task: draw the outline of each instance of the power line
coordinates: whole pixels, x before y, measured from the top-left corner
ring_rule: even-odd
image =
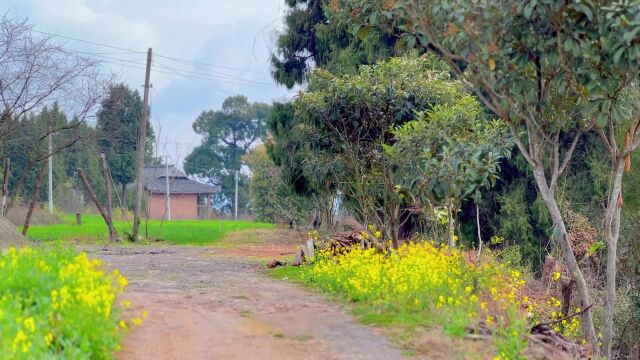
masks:
[[[143,51],[133,50],[107,44],[91,41],[76,38],[62,35],[60,34],[56,34],[32,29],[32,31],[38,33],[51,36],[53,37],[57,37],[74,41],[105,47],[124,51],[132,53],[137,53],[144,54],[147,52]]]
[[[177,69],[166,65],[155,60],[155,64],[169,70],[188,73],[201,76],[222,76],[230,79],[258,83],[256,84],[261,84],[270,86],[275,85],[271,82],[266,82],[258,80],[250,79],[245,78],[237,75],[226,73],[218,71],[200,71],[200,72],[188,69]]]
[[[265,73],[247,69],[233,67],[222,65],[203,62],[190,60],[174,57],[162,55],[158,54],[157,57],[165,58],[166,59],[184,63],[197,65],[202,66],[214,67],[237,71],[242,72],[253,73],[261,75],[265,75]]]
[[[146,54],[146,51],[144,51],[129,49],[118,46],[92,41],[77,38],[63,35],[56,33],[52,33],[33,29],[32,31],[38,33],[46,35],[93,45],[119,50],[129,53],[142,54]],[[155,56],[178,62],[204,66],[214,67],[243,72],[253,73],[263,75],[266,73],[252,70],[222,65],[191,60],[160,54],[156,54]]]
[[[233,84],[238,84],[242,85],[247,84],[263,86],[272,87],[277,87],[276,84],[247,79],[240,77],[236,77],[232,75],[228,74],[220,74],[220,76],[226,76],[226,78],[219,78],[215,75],[187,70],[180,70],[155,62],[154,65],[155,68],[160,67],[175,74],[198,78],[198,79],[220,81],[225,81],[229,82]]]

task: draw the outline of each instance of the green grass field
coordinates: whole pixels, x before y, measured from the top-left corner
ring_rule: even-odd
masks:
[[[149,220],[148,224],[149,238],[154,239],[161,239],[171,244],[192,245],[207,245],[214,244],[222,240],[227,233],[240,230],[274,228],[274,224],[245,221],[209,220],[180,220],[164,221],[160,234],[160,220]],[[45,241],[72,241],[77,240],[82,242],[97,243],[108,242],[108,232],[107,227],[100,215],[83,215],[81,226],[75,225],[75,215],[61,215],[62,224],[34,226],[29,228],[27,237],[34,240]],[[131,233],[131,228],[127,220],[114,220],[114,224],[121,237],[126,238],[125,233]],[[140,233],[145,234],[145,221],[141,225]]]

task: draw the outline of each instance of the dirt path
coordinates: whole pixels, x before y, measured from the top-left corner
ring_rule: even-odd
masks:
[[[130,284],[123,297],[133,303],[132,311],[148,310],[149,315],[143,325],[132,330],[124,340],[123,349],[119,354],[119,359],[402,359],[400,351],[391,347],[385,337],[360,324],[334,304],[330,304],[323,298],[281,281],[270,279],[259,265],[248,260],[218,255],[216,249],[199,247],[140,247],[126,248],[96,247],[87,249],[91,254],[118,268],[129,280]]]

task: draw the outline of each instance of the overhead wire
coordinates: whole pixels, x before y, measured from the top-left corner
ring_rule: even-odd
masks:
[[[202,66],[224,69],[261,75],[271,76],[264,72],[224,65],[192,60],[162,54],[158,53],[154,53],[154,57],[162,58],[185,64],[190,64],[195,66],[204,67]],[[144,51],[129,49],[119,46],[94,41],[86,40],[74,37],[63,35],[59,33],[53,33],[45,31],[32,29],[32,31],[41,34],[79,42],[108,48],[123,51],[126,53],[137,54],[146,54],[146,51]],[[114,52],[108,55],[115,55]],[[92,53],[95,54],[101,54],[99,53]],[[75,51],[81,53],[81,51]]]

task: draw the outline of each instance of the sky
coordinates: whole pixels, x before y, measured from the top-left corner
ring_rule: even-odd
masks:
[[[294,93],[275,83],[270,76],[269,58],[278,32],[281,28],[285,9],[284,0],[153,0],[0,0],[1,7],[11,15],[28,19],[35,30],[59,35],[66,48],[89,53],[104,62],[105,72],[115,72],[121,80],[142,94],[147,48],[153,48],[154,57],[151,78],[152,88],[150,92],[151,122],[158,139],[158,155],[166,155],[170,163],[182,166],[183,160],[200,141],[200,137],[192,129],[192,123],[202,111],[219,109],[225,97],[242,93],[251,101],[269,102],[291,98]],[[96,45],[88,42],[112,46],[117,48]]]

